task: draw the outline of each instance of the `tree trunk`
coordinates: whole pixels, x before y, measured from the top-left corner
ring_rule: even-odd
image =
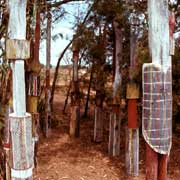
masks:
[[[91,86],[93,78],[93,66],[91,70],[89,85],[88,88],[88,92],[86,102],[84,114],[84,117],[87,117],[88,111],[88,107],[90,95]]]
[[[128,128],[126,132],[126,171],[127,175],[132,176],[138,176],[139,174],[139,137],[138,120],[137,103],[139,96],[139,85],[136,83],[137,81],[136,77],[133,75],[137,68],[137,62],[136,53],[138,37],[139,32],[138,31],[138,27],[134,24],[133,20],[131,22],[131,23],[130,46],[130,70],[129,77],[130,81],[127,85],[127,90],[126,97],[128,101]],[[135,17],[131,18],[133,19],[137,19],[139,17]]]
[[[63,114],[65,114],[66,110],[67,102],[68,104],[68,99],[70,94],[72,83],[73,82],[70,82],[68,90],[65,101],[63,110]]]
[[[72,43],[72,39],[67,46],[65,48],[61,54],[59,58],[56,66],[53,80],[52,84],[51,93],[50,102],[51,110],[53,113],[53,106],[54,96],[55,90],[56,82],[58,75],[60,63],[65,53],[68,49]]]
[[[3,146],[5,153],[5,177],[3,177],[7,180],[10,180],[11,178],[11,170],[9,165],[10,157],[10,127],[9,114],[13,112],[12,101],[12,72],[10,68],[9,68],[7,73],[6,76],[6,86],[4,83],[5,89],[5,94],[3,94],[2,101],[2,105],[6,106],[5,107],[6,114],[5,118],[4,129]]]
[[[5,126],[4,130],[4,134],[3,145],[5,152],[6,157],[5,160],[6,158],[5,167],[6,171],[5,172],[5,176],[6,174],[5,178],[6,180],[10,180],[11,178],[11,170],[9,165],[10,159],[10,127],[9,114],[12,113],[12,108],[9,102],[7,109],[6,110]]]
[[[168,0],[161,0],[157,1],[153,0],[148,0],[149,29],[149,44],[150,52],[152,59],[152,64],[143,64],[143,114],[142,127],[143,135],[148,147],[146,151],[147,157],[152,160],[146,164],[146,180],[155,179],[162,180],[167,179],[167,156],[170,152],[172,141],[172,125],[171,127],[172,120],[172,82],[171,61],[169,39],[169,19],[168,4]],[[148,170],[152,168],[151,167],[155,167],[153,172]],[[166,160],[163,159],[166,158]]]
[[[72,39],[67,46],[65,48],[61,54],[58,60],[56,67],[54,76],[52,85],[51,94],[50,101],[51,111],[53,111],[53,104],[55,89],[56,81],[58,76],[58,72],[61,60],[63,57],[65,53],[68,49],[72,43],[73,41]],[[94,5],[92,5],[90,9],[88,11],[82,23],[82,25],[85,24],[85,23],[87,20],[92,10]]]
[[[73,73],[72,84],[71,101],[71,110],[70,127],[70,136],[75,137],[79,137],[80,131],[80,105],[79,88],[78,71],[79,52],[78,45],[78,39],[74,36],[72,48],[73,48]]]
[[[40,36],[40,7],[39,3],[35,0],[34,3],[33,9],[33,13],[32,32],[31,51],[31,57],[28,63],[27,64],[27,70],[26,77],[28,81],[27,82],[27,90],[28,88],[27,97],[27,110],[32,116],[32,133],[34,144],[34,162],[35,168],[37,165],[37,156],[36,158],[38,144],[38,140],[39,120],[39,114],[37,111],[38,101],[40,94],[40,72],[41,68],[39,60],[39,56]]]
[[[119,104],[119,99],[118,94],[119,96],[118,90],[120,89],[121,83],[121,78],[120,67],[120,63],[122,60],[122,32],[120,28],[119,29],[119,24],[114,19],[113,24],[113,25],[115,36],[114,55],[114,62],[115,60],[114,66],[115,64],[115,69],[113,85],[113,99],[112,110],[110,113],[110,118],[109,137],[109,145],[108,147],[109,155],[115,156],[119,156],[120,154],[120,127],[121,123],[119,107],[120,108]]]
[[[27,2],[26,0],[22,1],[18,0],[17,1],[9,0],[8,4],[9,6],[9,20],[8,31],[9,39],[6,43],[6,58],[16,61],[12,61],[13,79],[13,105],[14,113],[9,115],[10,119],[10,158],[11,174],[11,178],[14,180],[28,179],[32,179],[33,159],[32,124],[31,115],[26,113],[25,82],[24,73],[25,75],[24,68],[24,59],[29,58],[30,56],[30,43],[25,40],[26,36],[26,8]]]
[[[126,128],[126,145],[125,149],[126,155],[126,171],[127,175],[134,176],[138,176],[139,174],[139,129],[137,128],[128,128],[130,127]]]
[[[46,82],[45,99],[45,136],[48,137],[49,135],[50,127],[48,126],[52,123],[50,123],[51,119],[50,121],[51,116],[50,118],[51,113],[50,104],[50,67],[51,51],[51,13],[49,12],[48,11],[47,27],[47,32],[46,49],[46,57],[47,55],[46,64]]]
[[[111,108],[112,108],[111,111],[110,116],[109,133],[109,137],[108,152],[110,156],[120,156],[120,133],[121,123],[120,112],[120,108],[118,104],[113,104]]]
[[[97,142],[98,143],[103,141],[103,112],[101,107],[96,107],[95,109],[95,113],[94,128],[94,142]]]

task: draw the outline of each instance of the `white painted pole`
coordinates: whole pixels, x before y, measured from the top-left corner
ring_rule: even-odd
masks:
[[[25,91],[25,85],[24,68],[24,61],[22,60],[18,60],[12,63],[13,77],[13,104],[14,112],[16,116],[24,116],[26,112],[26,108]]]
[[[152,63],[146,64],[143,65],[143,78],[142,76],[143,84],[143,98],[142,121],[142,130],[144,138],[146,142],[146,180],[156,179],[161,180],[167,179],[167,167],[168,157],[170,153],[172,142],[172,126],[171,128],[172,120],[172,81],[171,62],[171,58],[169,42],[170,42],[169,31],[169,19],[168,4],[168,0],[148,0],[148,8],[149,30],[149,48],[152,60]]]
[[[113,24],[116,39],[115,42],[115,75],[113,85],[113,98],[116,98],[118,91],[119,86],[121,86],[122,76],[121,78],[120,67],[120,61],[122,60],[121,56],[122,50],[122,34],[121,29],[117,26],[119,26],[118,21],[117,23],[114,19]]]
[[[26,112],[25,79],[24,60],[30,57],[30,43],[24,39],[26,39],[26,10],[27,0],[8,0],[9,15],[8,34],[8,39],[6,42],[6,58],[12,61],[11,65],[13,74],[13,105],[14,113],[9,115],[10,119],[10,155],[11,177],[12,180],[22,180],[26,179],[28,180],[32,180],[33,158],[33,151],[32,128],[32,122],[31,115]]]
[[[26,38],[26,10],[27,0],[23,0],[23,1],[18,0],[14,1],[15,0],[10,0],[8,1],[9,15],[8,34],[8,38],[11,39],[25,40]],[[20,116],[24,116],[26,111],[25,89],[24,67],[24,61],[22,60],[17,60],[12,63],[13,77],[13,106],[15,115]]]
[[[160,1],[152,0],[148,0],[148,4],[149,26],[149,48],[151,55],[152,59],[152,63],[161,65],[163,69],[163,71],[165,71],[169,68],[171,68],[171,60],[169,52],[170,47],[169,46],[169,23],[168,0],[158,0]]]

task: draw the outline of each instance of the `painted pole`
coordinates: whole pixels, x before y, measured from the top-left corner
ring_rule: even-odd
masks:
[[[70,126],[70,136],[73,137],[79,137],[80,135],[80,107],[79,90],[78,73],[78,68],[79,54],[78,41],[76,37],[77,36],[74,36],[73,41],[72,47],[73,55],[73,75],[72,84],[71,101],[71,109]]]
[[[142,129],[144,138],[146,142],[146,180],[163,180],[167,179],[167,159],[171,149],[172,139],[172,79],[171,64],[170,41],[170,37],[168,4],[168,0],[148,0],[149,36],[149,47],[152,60],[152,63],[146,64],[143,65],[143,108]]]
[[[31,49],[32,47],[31,56],[32,58],[28,60],[31,61],[27,63],[28,84],[27,103],[27,110],[30,114],[31,112],[32,120],[32,135],[34,143],[34,162],[35,168],[37,165],[37,158],[36,156],[37,152],[38,141],[39,117],[39,113],[37,112],[38,100],[40,93],[40,76],[41,66],[39,60],[39,56],[40,36],[40,7],[36,0],[34,2],[33,12],[32,31],[33,31],[31,43]]]
[[[111,109],[110,117],[109,134],[109,140],[108,149],[109,155],[114,156],[119,156],[120,154],[120,127],[121,123],[120,112],[120,105],[118,101],[118,91],[121,85],[120,63],[120,62],[122,58],[122,33],[118,23],[115,19],[113,22],[113,26],[115,35],[115,44],[114,51],[115,69],[113,85],[113,101]]]
[[[10,126],[10,158],[11,176],[11,180],[32,179],[33,161],[33,150],[32,129],[32,124],[31,115],[26,112],[25,80],[24,73],[25,75],[24,68],[24,59],[28,59],[30,56],[30,45],[29,41],[26,41],[26,10],[27,0],[22,1],[20,0],[15,1],[13,0],[9,0],[8,3],[9,15],[8,34],[8,38],[9,38],[6,42],[6,58],[11,60],[12,71],[13,75],[13,105],[14,113],[9,114]]]
[[[110,156],[119,156],[120,154],[120,129],[121,125],[120,112],[120,105],[118,104],[112,104],[110,116],[109,133],[109,137],[108,152]]]
[[[4,176],[6,180],[10,180],[11,178],[11,171],[9,163],[10,161],[10,127],[9,114],[13,112],[12,103],[12,71],[9,67],[7,74],[6,73],[7,79],[7,84],[5,86],[6,95],[4,97],[4,102],[6,102],[5,110],[6,112],[5,117],[4,130],[2,142],[3,147],[5,154],[5,176]]]
[[[103,141],[104,119],[103,105],[104,99],[104,93],[106,74],[104,73],[105,67],[105,54],[103,54],[100,56],[93,55],[93,70],[93,76],[90,76],[95,79],[95,84],[96,94],[95,99],[94,118],[94,142],[100,143],[99,142]],[[98,46],[101,49],[105,50],[107,42],[106,43],[107,28],[107,24],[104,24],[103,30],[103,34],[101,31],[101,28],[99,28],[99,36],[100,38]],[[96,69],[94,69],[94,68],[96,65]]]
[[[51,114],[50,99],[51,94],[50,87],[50,69],[51,53],[51,30],[52,16],[50,12],[51,11],[48,11],[47,24],[47,32],[46,49],[46,58],[47,56],[46,61],[46,84],[45,101],[46,101],[45,106],[45,114],[46,112],[45,119],[45,136],[48,137],[50,132],[50,118]]]
[[[12,113],[12,107],[10,103],[9,102],[6,112],[5,122],[4,135],[3,144],[3,148],[5,152],[6,159],[5,166],[5,174],[6,176],[5,175],[6,180],[10,180],[11,178],[11,170],[9,165],[10,159],[10,127],[9,114]]]
[[[138,176],[139,172],[139,137],[138,118],[137,105],[137,101],[139,97],[139,86],[136,82],[136,77],[135,77],[133,72],[137,71],[136,68],[137,64],[136,53],[137,42],[138,38],[138,34],[137,19],[136,14],[132,14],[131,20],[131,24],[130,47],[130,71],[129,78],[130,80],[128,84],[127,83],[127,88],[126,97],[128,101],[128,126],[126,129],[126,171],[127,175],[132,176]]]
[[[94,110],[95,115],[94,124],[94,142],[95,142],[99,143],[103,141],[103,111],[101,106],[96,106]]]

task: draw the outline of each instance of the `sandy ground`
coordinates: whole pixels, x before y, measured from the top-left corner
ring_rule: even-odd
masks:
[[[92,118],[81,121],[81,127],[80,138],[76,139],[70,138],[68,134],[69,128],[69,115],[62,115],[62,110],[64,101],[64,97],[60,94],[55,96],[55,105],[56,119],[58,120],[57,127],[52,129],[50,137],[46,139],[42,137],[40,139],[38,153],[38,166],[34,173],[34,179],[37,180],[122,180],[126,179],[133,180],[145,180],[145,164],[144,166],[145,158],[145,146],[144,141],[142,137],[140,137],[140,159],[139,163],[140,169],[138,177],[127,177],[125,171],[125,140],[124,131],[125,127],[122,125],[121,142],[121,153],[120,157],[113,158],[108,156],[107,148],[108,146],[108,133],[107,129],[104,133],[104,142],[97,144],[92,141],[93,135],[93,120]],[[180,132],[173,135],[173,143],[168,170],[168,174],[169,180],[180,180]]]

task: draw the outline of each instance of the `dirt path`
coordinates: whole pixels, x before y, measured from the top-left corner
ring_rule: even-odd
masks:
[[[59,124],[58,128],[52,130],[50,138],[46,139],[41,138],[39,145],[38,158],[38,167],[35,172],[34,180],[122,180],[127,179],[125,172],[125,165],[124,167],[125,160],[124,143],[125,145],[124,132],[124,127],[122,127],[121,142],[121,156],[116,158],[112,158],[108,156],[107,150],[108,144],[108,132],[106,131],[104,135],[104,142],[100,144],[97,144],[92,141],[93,133],[93,120],[87,120],[81,122],[81,135],[79,139],[71,139],[68,134],[68,116],[64,117],[59,113],[59,119],[61,119],[61,123]],[[169,167],[168,172],[169,176],[169,180],[180,180],[180,142],[180,136],[177,134],[173,136],[173,147],[171,153]],[[140,173],[139,177],[128,179],[135,180],[145,180],[145,168],[144,161],[145,159],[144,142],[141,136],[140,141]],[[56,107],[60,107],[60,103]],[[57,114],[58,117],[58,111]]]

